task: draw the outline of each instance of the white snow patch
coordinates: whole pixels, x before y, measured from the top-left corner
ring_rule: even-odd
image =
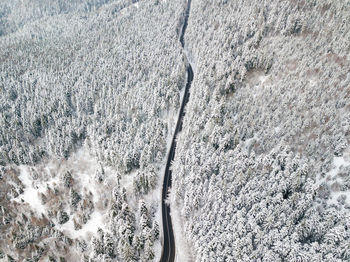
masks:
[[[269,82],[270,84],[269,77],[271,76],[264,74],[266,73],[262,70],[253,70],[255,71],[248,72],[246,76],[245,80],[251,90],[252,97],[255,99],[265,93],[266,88],[269,87]]]
[[[61,231],[65,234],[72,238],[75,238],[80,237],[74,233],[77,231],[75,231],[74,226],[72,219],[69,220],[69,221],[64,224],[58,224],[58,222],[55,226],[55,228]]]
[[[342,170],[342,169],[347,167],[350,166],[350,147],[349,149],[345,151],[341,157],[334,157],[333,162],[333,167],[322,179],[320,175],[316,177],[316,185],[317,187],[321,185],[321,184],[325,182],[329,185],[337,183],[341,186],[343,183],[342,178],[338,175]],[[345,202],[348,205],[350,205],[350,190],[342,191],[335,188],[334,187],[331,191],[330,197],[327,202],[330,206],[332,204],[339,205],[338,198],[343,195],[346,197]]]
[[[312,86],[316,86],[317,85],[317,81],[313,79],[309,80],[310,85]]]
[[[268,75],[261,75],[258,77],[258,81],[259,79],[260,84],[264,84],[268,78]]]
[[[81,229],[76,232],[80,235],[83,235],[87,233],[88,232],[96,233],[99,228],[104,229],[102,230],[106,231],[106,227],[104,221],[102,212],[96,211],[94,211],[91,216],[90,220],[84,225],[82,229]]]
[[[265,83],[269,76],[270,75],[265,75],[265,72],[262,70],[254,70],[252,71],[247,73],[246,78],[247,83],[251,86],[260,86]]]
[[[90,216],[90,218],[86,224],[82,226],[82,228],[78,230],[75,230],[73,220],[71,219],[66,223],[61,225],[59,224],[56,225],[56,228],[68,235],[72,238],[76,238],[85,237],[90,233],[94,235],[96,234],[98,229],[100,228],[106,231],[105,225],[102,213],[97,211],[94,211]]]
[[[320,175],[318,177],[316,181],[317,186],[318,185],[321,185],[324,181],[331,180],[335,181],[334,180],[342,167],[346,167],[350,165],[350,161],[349,160],[345,160],[343,156],[339,157],[334,157],[333,162],[333,168],[328,172],[324,178],[321,178]]]
[[[28,204],[29,204],[32,209],[40,216],[45,213],[45,208],[41,201],[39,197],[39,193],[41,193],[45,191],[45,187],[42,185],[34,185],[34,181],[31,179],[30,174],[29,168],[26,166],[20,165],[22,166],[19,166],[20,173],[18,177],[21,182],[25,186],[23,194],[20,195],[14,199],[17,202],[21,202],[21,199],[22,200]],[[51,180],[49,184],[50,184],[54,183]]]
[[[175,255],[175,262],[188,262],[192,261],[189,248],[190,246],[184,236],[183,227],[183,223],[181,219],[181,217],[178,206],[174,204],[175,202],[173,199],[172,194],[170,195],[171,201],[171,216],[174,235],[175,241],[176,250]]]

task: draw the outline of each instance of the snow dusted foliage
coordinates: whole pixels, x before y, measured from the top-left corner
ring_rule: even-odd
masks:
[[[195,68],[195,76],[191,89],[191,97],[187,107],[182,132],[179,136],[173,171],[173,207],[181,210],[184,231],[195,261],[350,261],[350,215],[349,188],[350,98],[350,56],[350,5],[342,1],[209,1],[193,0],[185,38],[186,47]]]
[[[28,23],[39,20],[42,18],[62,14],[78,12],[84,12],[95,10],[104,4],[112,2],[112,0],[85,0],[87,1],[77,0],[66,1],[64,0],[48,0],[50,1],[42,0],[26,1],[16,0],[3,0],[0,4],[0,36],[6,34],[14,32]],[[121,7],[126,6],[130,1],[119,1]]]
[[[178,37],[185,5],[185,1],[155,0],[66,0],[35,1],[3,0],[0,4],[0,258],[12,261],[151,261],[159,258],[160,232],[156,217],[159,213],[160,194],[154,193],[159,183],[161,161],[165,158],[167,141],[172,136],[172,120],[179,107],[180,90],[185,80],[185,63]],[[350,151],[350,56],[350,6],[346,1],[308,0],[273,1],[193,0],[185,38],[186,46],[195,74],[182,132],[179,137],[173,170],[172,207],[179,209],[184,233],[195,261],[350,261],[350,185],[349,181]]]
[[[165,155],[166,141],[168,130],[167,115],[179,107],[179,90],[183,84],[185,72],[182,53],[178,49],[177,33],[181,10],[176,9],[174,4],[154,1],[141,1],[139,7],[133,6],[120,10],[119,0],[117,3],[106,5],[94,12],[67,14],[43,18],[27,24],[16,32],[0,38],[1,52],[1,115],[1,143],[0,154],[2,163],[33,164],[45,157],[57,156],[66,157],[86,140],[102,161],[128,171],[161,159]],[[175,17],[168,19],[174,13]]]
[[[0,177],[0,258],[34,261],[150,261],[159,258],[160,252],[159,206],[161,194],[161,163],[165,159],[167,143],[172,134],[180,100],[180,91],[184,84],[185,74],[184,58],[178,36],[185,5],[184,1],[144,0],[102,0],[72,1],[52,0],[16,1],[5,0],[0,3],[0,161],[1,170]],[[56,163],[52,173],[46,170],[51,163]]]

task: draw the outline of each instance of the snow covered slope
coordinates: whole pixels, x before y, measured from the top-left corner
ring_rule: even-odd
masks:
[[[23,261],[157,261],[160,255],[161,237],[159,230],[162,171],[169,141],[171,137],[185,79],[184,55],[178,38],[186,0],[2,0],[0,7],[0,260]],[[350,261],[350,175],[349,171],[350,133],[350,7],[347,1],[313,0],[261,1],[193,0],[185,37],[185,49],[192,63],[195,74],[182,131],[179,135],[173,168],[172,208],[176,223],[178,248],[186,247],[184,261]]]
[[[0,163],[2,167],[0,185],[0,259],[10,257],[19,261],[27,259],[35,261],[129,261],[133,260],[150,261],[159,259],[161,242],[159,230],[162,168],[179,106],[179,100],[185,79],[184,57],[177,37],[185,2],[147,0],[138,2],[133,0],[51,1],[1,1],[0,7]]]
[[[195,261],[348,261],[350,257],[350,208],[348,200],[349,184],[348,152],[350,144],[350,23],[350,5],[343,1],[209,1],[193,0],[186,38],[187,48],[195,66],[195,76],[182,132],[179,137],[173,175],[173,207],[177,207],[181,213],[182,228]]]

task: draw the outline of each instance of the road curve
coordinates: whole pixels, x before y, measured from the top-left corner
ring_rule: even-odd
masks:
[[[189,91],[193,78],[193,71],[191,66],[188,61],[187,66],[187,80],[183,99],[181,105],[179,115],[176,126],[175,132],[173,136],[171,145],[167,160],[164,177],[162,193],[162,214],[163,236],[163,244],[162,253],[161,257],[160,262],[174,262],[175,258],[175,243],[171,219],[170,212],[170,206],[164,201],[166,200],[168,191],[171,186],[172,180],[172,172],[170,169],[172,162],[174,159],[176,147],[176,139],[178,132],[182,131],[183,118],[185,114],[184,108],[189,100]],[[182,30],[180,36],[180,43],[184,49],[184,35],[187,27],[189,12],[191,4],[191,0],[188,0]]]

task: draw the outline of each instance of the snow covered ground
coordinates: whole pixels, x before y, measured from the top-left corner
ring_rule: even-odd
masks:
[[[74,167],[73,178],[76,184],[76,188],[79,188],[81,192],[91,193],[93,197],[93,205],[97,208],[90,214],[90,218],[85,225],[84,223],[81,229],[76,230],[72,219],[70,219],[64,224],[55,223],[55,227],[59,230],[65,233],[72,238],[86,237],[87,233],[95,234],[99,228],[107,230],[106,224],[104,219],[106,208],[98,208],[104,195],[100,193],[101,189],[101,185],[98,184],[95,178],[95,174],[99,166],[96,160],[88,154],[86,150],[83,149],[79,151],[71,158],[64,163],[63,166],[56,161],[51,161],[43,168],[44,174],[38,174],[46,178],[44,179],[33,179],[33,176],[40,171],[30,167],[21,165],[19,168],[20,172],[19,178],[24,186],[24,192],[13,200],[19,203],[23,201],[28,204],[33,211],[40,217],[42,214],[47,215],[50,208],[40,199],[40,194],[46,194],[49,188],[56,188],[64,192],[62,182],[59,178],[62,174],[63,171],[70,167]],[[112,176],[112,170],[106,169],[106,176]],[[112,178],[108,186],[112,186],[114,183]],[[51,172],[52,169],[56,169],[56,172]],[[71,211],[67,213],[73,214],[75,212]]]
[[[192,262],[190,250],[191,245],[189,245],[184,235],[183,227],[184,223],[184,222],[181,218],[181,213],[180,215],[179,209],[180,207],[176,205],[174,201],[170,200],[171,206],[171,217],[175,240],[176,253],[175,254],[175,262]],[[170,194],[170,199],[172,199],[172,194]]]
[[[334,157],[331,170],[322,177],[319,175],[317,176],[316,185],[320,187],[323,183],[328,186],[330,190],[330,194],[327,203],[331,205],[332,204],[337,205],[341,204],[342,207],[348,207],[348,212],[350,212],[350,188],[346,188],[342,185],[344,185],[344,180],[348,179],[349,174],[350,160],[350,147],[344,151],[343,155],[341,156]]]
[[[42,184],[38,185],[34,185],[34,181],[32,179],[28,170],[28,167],[24,166],[20,166],[19,169],[20,169],[20,173],[19,177],[18,177],[24,186],[24,192],[16,198],[13,200],[18,202],[19,203],[22,201],[26,202],[30,207],[30,208],[36,212],[38,216],[41,216],[41,214],[45,214],[45,207],[42,203],[39,197],[39,193],[45,192],[45,188]],[[50,181],[50,184],[54,182]]]

